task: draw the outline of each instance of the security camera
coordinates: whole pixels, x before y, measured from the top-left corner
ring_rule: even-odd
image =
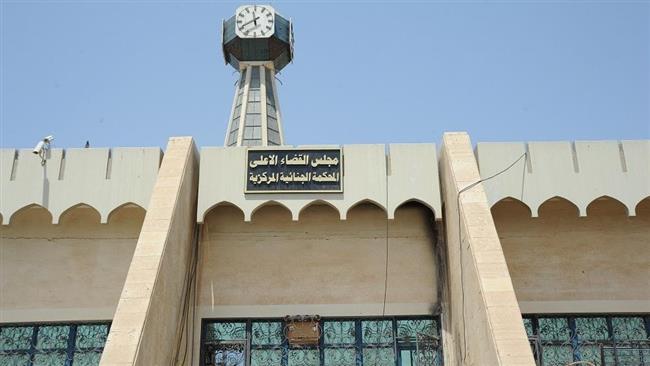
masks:
[[[54,139],[55,138],[51,135],[44,137],[42,140],[37,143],[33,150],[33,153],[39,155],[45,150],[43,149],[48,149],[50,144]]]
[[[38,144],[34,147],[33,152],[35,154],[40,154],[42,152],[45,142],[42,140],[37,143]]]

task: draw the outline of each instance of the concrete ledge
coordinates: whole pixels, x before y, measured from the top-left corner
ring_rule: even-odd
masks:
[[[47,308],[20,309],[14,310],[4,310],[0,311],[0,323],[27,323],[34,322],[37,318],[39,322],[74,322],[93,321],[108,320],[112,319],[114,312],[114,307],[106,307],[102,308],[61,308],[57,309]]]
[[[383,307],[383,303],[377,303],[373,304],[302,304],[280,305],[236,305],[202,306],[197,308],[198,319],[223,318],[245,318],[250,317],[252,313],[257,317],[279,318],[291,314],[318,314],[324,317],[348,317],[353,316],[366,317],[381,316]],[[385,316],[394,316],[431,315],[434,304],[422,303],[387,303]]]
[[[562,314],[591,313],[595,314],[618,313],[650,313],[650,301],[644,300],[585,300],[581,301],[522,301],[518,303],[523,314]]]

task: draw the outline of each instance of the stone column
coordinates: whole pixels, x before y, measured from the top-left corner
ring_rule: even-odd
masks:
[[[196,222],[196,202],[198,175],[198,156],[193,141],[190,137],[170,137],[152,194],[142,228],[113,320],[111,330],[100,362],[100,366],[151,365],[170,365],[180,336],[178,332],[186,275],[189,269]]]
[[[522,318],[502,249],[482,183],[458,195],[460,191],[481,179],[469,137],[466,133],[444,133],[440,164],[445,223],[447,258],[447,278],[443,308],[443,336],[445,352],[445,363],[452,365],[481,365],[502,366],[521,365],[534,366],[535,364],[523,325]]]

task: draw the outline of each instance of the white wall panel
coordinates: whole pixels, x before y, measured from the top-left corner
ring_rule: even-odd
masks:
[[[102,223],[107,222],[108,217],[115,208],[127,203],[133,203],[147,209],[151,190],[156,179],[162,153],[159,148],[118,148],[110,150],[106,148],[90,148],[88,149],[52,149],[48,154],[46,163],[42,165],[40,157],[34,154],[28,149],[19,149],[17,158],[14,162],[15,149],[0,149],[0,160],[2,164],[0,174],[0,211],[5,225],[9,224],[11,216],[20,209],[32,205],[39,205],[49,210],[52,215],[54,223],[58,223],[60,216],[68,209],[79,204],[85,204],[93,207],[100,213]],[[13,180],[11,170],[15,170]]]
[[[294,220],[298,220],[301,210],[307,206],[316,202],[326,203],[337,209],[342,219],[346,219],[348,210],[360,202],[369,201],[385,209],[389,218],[393,218],[394,210],[402,203],[409,200],[417,200],[433,209],[438,219],[442,216],[441,210],[436,151],[435,144],[390,144],[390,156],[386,155],[386,145],[346,145],[342,147],[344,164],[343,193],[266,193],[244,194],[246,174],[246,147],[209,147],[201,149],[201,165],[199,183],[199,198],[197,214],[197,222],[203,222],[204,215],[214,206],[221,203],[229,203],[238,207],[243,211],[245,220],[249,222],[256,209],[266,204],[275,203],[285,206],[291,211]],[[339,146],[298,146],[302,148],[313,148],[340,147]],[[387,176],[387,164],[390,160],[391,174]],[[286,145],[276,149],[287,149]]]
[[[643,199],[650,196],[650,140],[638,140],[634,141],[594,141],[558,142],[504,143],[477,143],[476,152],[482,178],[488,177],[507,167],[528,150],[528,161],[521,160],[505,173],[484,183],[490,202],[494,204],[503,198],[510,197],[520,200],[529,206],[533,216],[537,216],[539,207],[547,200],[556,196],[562,197],[574,203],[582,216],[586,215],[588,205],[599,197],[608,196],[622,202],[627,208],[630,215],[635,215],[635,206]]]

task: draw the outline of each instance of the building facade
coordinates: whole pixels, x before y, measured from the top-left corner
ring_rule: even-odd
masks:
[[[224,52],[227,62],[240,71],[223,147],[196,147],[190,137],[172,137],[164,152],[157,148],[46,149],[39,156],[26,149],[0,149],[0,365],[284,365],[650,365],[650,140],[472,144],[468,133],[452,132],[442,135],[442,143],[372,145],[288,146],[284,142],[275,73],[292,60],[292,24],[269,7],[243,7],[224,23]],[[263,37],[252,32],[274,29]],[[251,49],[245,40],[258,42]]]

